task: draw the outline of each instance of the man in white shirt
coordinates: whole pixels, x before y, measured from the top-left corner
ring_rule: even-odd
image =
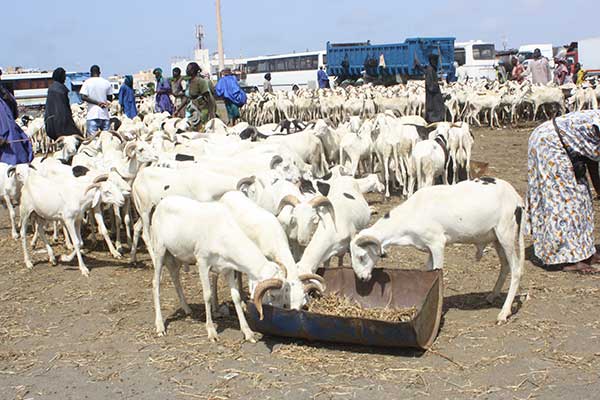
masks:
[[[105,79],[100,77],[100,67],[94,64],[90,69],[91,77],[84,82],[80,91],[81,96],[83,100],[88,103],[87,121],[87,135],[91,135],[100,130],[105,131],[110,129],[110,120],[108,108],[112,99],[112,85]]]

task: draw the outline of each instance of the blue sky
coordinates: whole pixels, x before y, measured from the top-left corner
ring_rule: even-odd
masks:
[[[459,40],[480,39],[494,42],[500,49],[505,36],[509,47],[529,43],[551,43],[557,45],[600,34],[596,12],[582,12],[590,7],[590,1],[527,0],[481,1],[465,0],[434,0],[423,2],[392,0],[367,1],[363,0],[222,0],[222,6],[225,52],[227,56],[251,56],[320,49],[324,49],[327,41],[361,41],[369,39],[374,43],[392,43],[416,36],[454,36]],[[194,46],[194,24],[204,24],[206,48],[216,51],[215,0],[183,0],[168,2],[149,0],[106,0],[91,2],[68,0],[30,0],[25,2],[7,0],[1,5],[2,21],[0,48],[0,66],[18,65],[51,69],[61,65],[69,70],[87,71],[92,63],[98,63],[105,73],[130,73],[156,66],[168,67],[172,56],[191,56]]]

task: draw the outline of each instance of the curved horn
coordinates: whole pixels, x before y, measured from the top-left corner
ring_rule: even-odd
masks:
[[[260,282],[255,289],[253,298],[253,302],[259,314],[260,320],[263,320],[263,314],[262,299],[264,295],[268,290],[275,289],[281,289],[283,285],[283,280],[274,278],[272,279],[268,279]]]
[[[277,214],[281,213],[282,210],[284,206],[289,205],[293,206],[294,207],[300,203],[300,202],[296,196],[292,195],[286,195],[280,202],[278,208]]]
[[[319,275],[311,273],[307,274],[302,274],[297,278],[303,283],[309,282],[312,280],[317,281],[322,284],[321,285],[325,286],[325,282],[324,278]]]
[[[251,177],[242,178],[237,184],[236,186],[236,190],[241,191],[241,188],[244,186],[249,185],[247,186],[251,185],[256,182],[256,178],[255,176],[251,176]]]
[[[287,279],[288,275],[288,272],[286,266],[281,263],[277,261],[275,261],[275,262],[281,270],[283,272],[284,278],[285,279]]]
[[[118,132],[113,130],[109,130],[108,132],[112,135],[118,138],[122,144],[123,143],[126,142],[125,138],[119,133]]]
[[[99,175],[91,182],[95,183],[93,184],[98,183],[108,180],[109,176],[108,174],[102,174],[100,175]]]
[[[365,236],[359,237],[356,241],[356,245],[360,247],[362,247],[366,245],[375,245],[376,248],[379,256],[380,255],[382,254],[382,245],[380,241],[376,238],[372,236],[367,235]]]
[[[304,292],[308,294],[312,291],[316,291],[321,295],[322,295],[324,291],[322,286],[319,284],[313,282],[304,285]]]
[[[85,139],[83,136],[79,135],[73,135],[71,136],[78,139],[82,142],[86,140]]]
[[[425,128],[437,128],[440,122],[433,122],[435,123],[431,123],[427,125],[425,125]]]
[[[328,198],[324,196],[318,196],[312,199],[311,199],[309,203],[313,208],[324,207],[329,211],[335,224],[335,212],[334,208],[332,204]]]
[[[65,138],[65,136],[61,136],[59,137],[53,141],[55,142],[53,143],[63,142]]]
[[[283,158],[281,156],[277,155],[275,155],[272,159],[270,163],[270,169],[274,169],[276,166],[282,162],[283,162]]]
[[[86,193],[90,190],[95,188],[99,188],[101,185],[101,184],[99,181],[98,183],[94,183],[90,185],[86,188],[85,193]]]
[[[126,157],[131,158],[133,157],[132,152],[135,148],[136,146],[135,142],[129,142],[125,145],[124,152],[126,156]]]

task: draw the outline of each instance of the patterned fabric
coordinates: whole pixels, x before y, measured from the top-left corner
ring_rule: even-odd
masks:
[[[593,230],[593,209],[590,189],[587,184],[577,184],[570,159],[557,134],[551,121],[547,121],[534,130],[529,139],[528,154],[528,191],[526,199],[527,217],[527,228],[533,237],[535,255],[547,265],[578,262],[587,259],[595,253]],[[596,161],[600,161],[600,136],[595,133],[592,125],[600,126],[600,110],[571,113],[556,119],[557,125],[563,133],[562,138],[570,153],[582,155]]]

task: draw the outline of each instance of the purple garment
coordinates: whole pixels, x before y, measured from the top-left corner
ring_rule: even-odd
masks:
[[[28,137],[16,123],[13,117],[12,112],[4,100],[0,99],[0,138],[10,142],[5,144],[0,147],[0,162],[12,165],[26,163],[30,163],[33,158],[32,147],[31,142]]]
[[[172,115],[173,112],[173,105],[169,96],[171,92],[171,86],[169,82],[162,77],[157,81],[156,88],[155,112],[160,113],[165,111]]]

